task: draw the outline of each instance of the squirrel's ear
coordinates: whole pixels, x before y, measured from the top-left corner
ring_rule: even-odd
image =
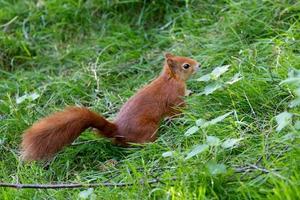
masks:
[[[175,61],[171,58],[167,58],[166,61],[169,67],[171,68],[175,68],[176,64],[175,66]]]
[[[174,75],[176,70],[176,62],[171,58],[166,58],[166,61],[169,68],[172,74]]]
[[[175,56],[172,54],[167,52],[167,53],[164,54],[166,59],[173,57]]]

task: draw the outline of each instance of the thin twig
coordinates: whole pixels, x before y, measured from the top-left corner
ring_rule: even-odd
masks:
[[[21,189],[29,188],[36,189],[55,189],[74,188],[82,188],[101,187],[124,187],[131,186],[135,184],[134,182],[130,183],[125,183],[89,183],[85,184],[79,183],[74,183],[66,184],[68,183],[56,184],[22,184],[16,183],[18,184],[6,183],[0,183],[0,187],[5,187]],[[149,185],[163,182],[167,180],[174,180],[178,179],[175,177],[173,177],[169,179],[162,179],[158,178],[152,179],[148,181],[140,180],[138,184],[143,185],[149,184]]]
[[[250,164],[244,167],[236,167],[235,170],[236,173],[246,173],[254,171],[261,171],[263,173],[268,174],[272,174],[282,179],[286,179],[286,178],[279,174],[275,172],[277,170],[269,170],[265,168],[261,167],[258,166],[253,164]]]

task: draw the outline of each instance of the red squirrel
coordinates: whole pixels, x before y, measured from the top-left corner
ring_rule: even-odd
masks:
[[[49,159],[65,146],[72,143],[83,131],[90,127],[97,129],[97,132],[104,137],[111,138],[115,143],[126,146],[130,143],[141,143],[152,142],[156,139],[156,135],[160,121],[166,117],[171,117],[180,113],[180,108],[185,106],[184,97],[186,90],[186,86],[185,81],[199,69],[199,63],[191,58],[176,56],[166,52],[165,57],[165,62],[162,73],[157,78],[140,90],[123,105],[118,113],[114,122],[110,122],[102,116],[84,107],[71,107],[67,108],[63,111],[55,113],[36,122],[28,129],[24,132],[21,147],[22,159],[28,161]]]

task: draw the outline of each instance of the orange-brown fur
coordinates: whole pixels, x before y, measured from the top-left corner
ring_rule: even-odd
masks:
[[[64,147],[72,142],[86,129],[90,127],[98,129],[99,134],[112,139],[117,143],[123,145],[130,143],[140,143],[151,142],[155,140],[159,123],[164,117],[173,116],[181,112],[177,107],[184,107],[184,102],[183,98],[186,88],[185,81],[199,68],[199,64],[194,60],[184,57],[174,56],[170,54],[165,54],[166,60],[162,74],[157,78],[139,91],[124,104],[117,115],[116,119],[113,123],[108,121],[103,117],[85,108],[73,107],[68,108],[61,112],[55,113],[37,122],[23,134],[22,149],[22,156],[24,160],[37,160],[48,159]],[[191,65],[188,69],[183,68],[184,63]]]

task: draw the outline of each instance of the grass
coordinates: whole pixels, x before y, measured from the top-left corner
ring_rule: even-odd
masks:
[[[283,140],[284,136],[293,130],[292,125],[277,133],[275,115],[287,110],[299,115],[299,107],[289,109],[288,102],[295,97],[289,86],[278,84],[287,77],[289,68],[300,69],[300,3],[296,1],[178,1],[166,1],[118,0],[113,1],[91,0],[58,0],[44,1],[0,0],[0,182],[21,183],[68,183],[127,182],[135,184],[124,188],[97,187],[88,198],[103,199],[284,199],[298,199],[300,195],[300,156],[299,139]],[[201,72],[188,82],[188,86],[194,93],[186,99],[188,106],[183,117],[173,120],[171,124],[162,122],[159,131],[160,138],[154,143],[125,149],[111,145],[106,139],[100,138],[88,131],[57,155],[46,169],[42,163],[22,163],[19,158],[19,146],[22,132],[36,120],[68,105],[80,105],[88,107],[112,119],[122,104],[141,87],[158,75],[162,67],[163,53],[167,51],[197,59],[203,66]],[[37,190],[31,189],[19,190],[0,187],[0,199],[79,199],[79,193],[87,189]],[[227,80],[238,71],[244,78],[240,81],[206,96],[199,95],[208,83],[194,81],[199,77],[225,64],[231,64],[230,70],[222,76],[220,80]],[[185,156],[197,145],[205,143],[207,136],[217,136],[222,142],[230,138],[243,139],[233,148],[212,147],[186,161]],[[200,130],[188,137],[183,135],[199,118],[212,119],[233,110],[235,114],[216,124]],[[156,176],[166,179],[176,176],[177,180],[169,180],[153,185],[140,185],[139,180],[149,180]],[[39,98],[16,103],[16,98],[33,93],[40,94]],[[163,158],[162,153],[173,151],[173,156]],[[220,171],[215,174],[212,169]]]

